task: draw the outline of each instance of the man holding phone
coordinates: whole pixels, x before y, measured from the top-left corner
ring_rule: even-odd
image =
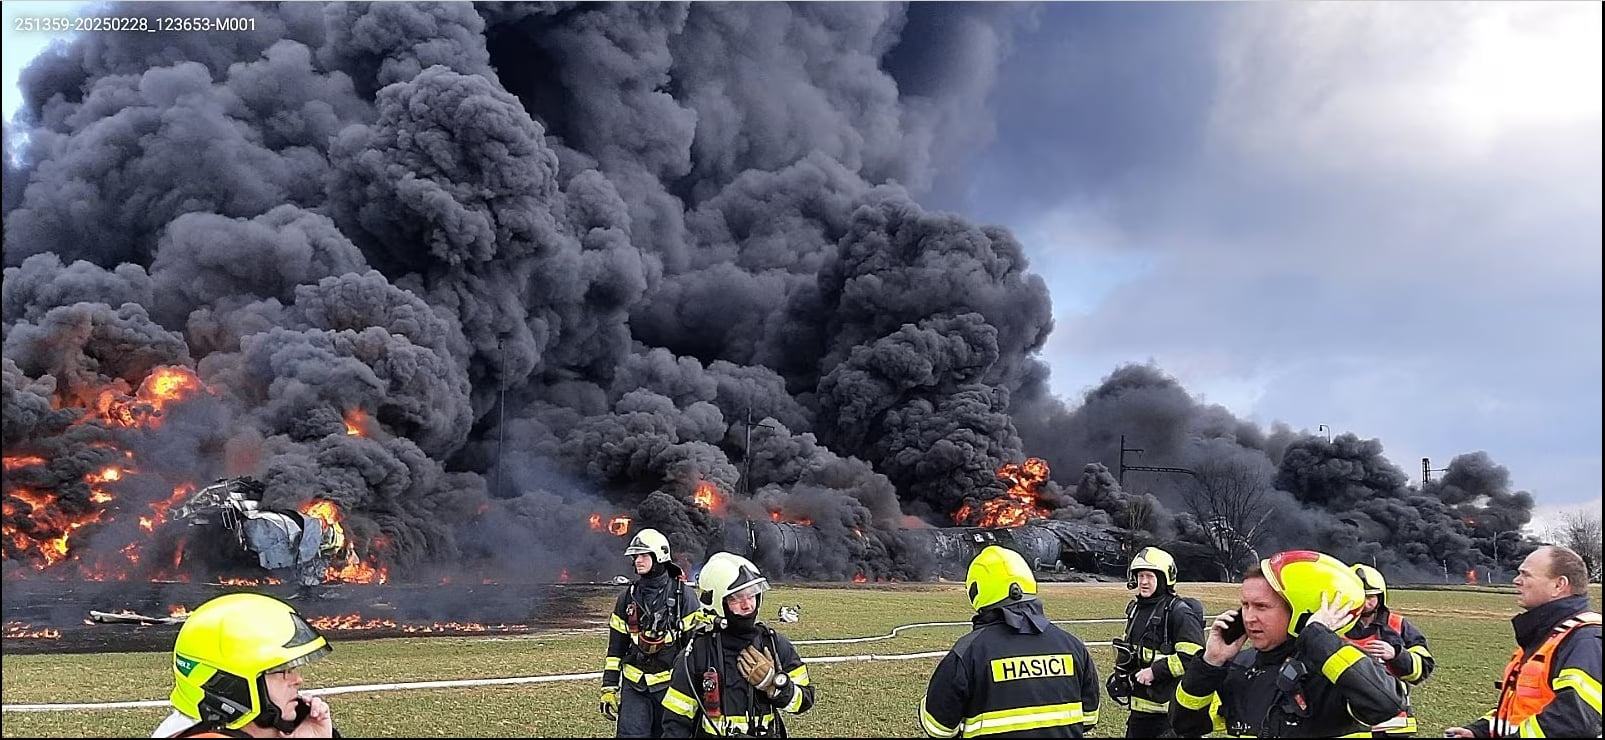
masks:
[[[234,593],[211,599],[189,615],[177,637],[172,655],[175,684],[171,697],[173,712],[155,731],[152,737],[337,737],[329,706],[320,698],[302,696],[300,668],[325,656],[332,650],[323,636],[285,602],[264,594]]]
[[[1358,648],[1341,639],[1352,626],[1364,601],[1362,581],[1344,564],[1326,554],[1303,550],[1275,554],[1244,574],[1241,590],[1241,608],[1217,616],[1207,631],[1203,659],[1188,665],[1171,706],[1171,722],[1178,735],[1202,735],[1218,730],[1237,737],[1369,737],[1371,726],[1397,715],[1404,707],[1405,690],[1400,682]]]

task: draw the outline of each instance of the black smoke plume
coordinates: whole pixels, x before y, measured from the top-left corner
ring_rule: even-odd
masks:
[[[1281,546],[1314,545],[1403,568],[1473,567],[1529,515],[1531,503],[1486,456],[1457,459],[1441,483],[1414,490],[1374,443],[1263,430],[1203,404],[1152,367],[1122,367],[1073,410],[1049,395],[1038,352],[1052,327],[1049,294],[1010,232],[921,207],[919,195],[990,133],[984,106],[997,65],[1030,11],[974,4],[261,4],[181,7],[182,14],[248,18],[248,32],[84,35],[54,46],[22,73],[24,108],[6,128],[3,310],[5,453],[49,460],[7,477],[7,487],[49,488],[73,516],[94,509],[82,478],[119,454],[139,471],[104,521],[72,532],[75,553],[115,549],[132,516],[182,482],[249,473],[266,484],[266,504],[292,508],[321,497],[342,506],[350,532],[402,578],[468,570],[498,578],[615,573],[622,540],[591,525],[593,516],[663,529],[689,562],[742,535],[745,520],[807,522],[826,544],[814,561],[787,566],[799,577],[920,576],[932,569],[892,534],[901,527],[951,524],[959,509],[1003,494],[997,468],[1035,454],[1054,465],[1040,502],[1056,516],[1119,530],[1128,542],[1201,542],[1208,534],[1186,508],[1186,482],[1147,480],[1123,490],[1111,472],[1120,433],[1145,446],[1147,459],[1185,466],[1248,454],[1274,474]],[[142,429],[118,426],[92,412],[105,393],[128,399],[160,367],[189,368],[206,386]],[[8,573],[34,563],[7,540]],[[131,4],[117,14],[160,16],[162,4]],[[31,526],[29,512],[7,505],[7,526]]]

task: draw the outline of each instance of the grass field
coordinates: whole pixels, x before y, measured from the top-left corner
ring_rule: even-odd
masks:
[[[597,681],[572,681],[521,686],[398,691],[331,696],[337,724],[347,736],[611,736],[613,727],[596,712]],[[310,687],[428,680],[518,676],[596,671],[600,668],[606,634],[594,631],[511,637],[339,640],[333,655],[304,671]],[[1513,593],[1476,589],[1395,591],[1392,604],[1425,631],[1438,662],[1437,674],[1413,694],[1423,736],[1441,736],[1441,729],[1480,716],[1492,699],[1491,685],[1512,644],[1508,619],[1517,612]],[[811,713],[788,722],[793,736],[911,737],[920,735],[914,716],[935,658],[904,661],[821,664],[810,668],[819,701]],[[899,624],[969,619],[961,584],[832,587],[779,587],[765,597],[764,614],[771,617],[778,604],[802,604],[803,620],[781,630],[796,640],[883,635]],[[6,656],[3,665],[3,696],[5,704],[162,699],[170,686],[168,655],[160,653]],[[3,736],[146,736],[167,711],[136,709],[38,713],[4,712]],[[1056,619],[1120,617],[1130,594],[1120,585],[1045,584],[1043,595],[1049,616]],[[892,639],[862,644],[801,646],[804,658],[834,655],[901,654],[946,649],[967,627],[933,627],[907,631]],[[1202,599],[1212,614],[1234,603],[1236,586],[1184,584],[1184,592]],[[1106,703],[1097,735],[1123,735],[1125,711]],[[1119,632],[1119,624],[1073,625],[1070,630],[1087,641],[1109,640]],[[1109,647],[1094,647],[1101,676],[1112,666]],[[593,608],[602,616],[612,601],[599,598]]]

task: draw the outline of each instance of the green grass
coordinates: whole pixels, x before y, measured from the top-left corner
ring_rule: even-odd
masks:
[[[611,736],[613,727],[597,714],[595,681],[518,686],[348,694],[330,698],[339,727],[354,736]],[[337,640],[335,654],[305,671],[310,686],[598,671],[605,637],[601,632],[566,632],[538,636]],[[1395,591],[1392,604],[1426,632],[1438,661],[1437,674],[1413,694],[1424,737],[1440,735],[1443,728],[1483,714],[1492,698],[1491,681],[1508,656],[1511,639],[1507,619],[1518,611],[1512,594],[1478,589]],[[918,736],[914,713],[936,659],[822,664],[810,668],[820,701],[812,712],[789,722],[793,736]],[[882,635],[901,623],[964,620],[969,617],[961,587],[955,583],[888,587],[778,588],[765,598],[766,617],[780,604],[802,604],[803,620],[781,629],[795,640]],[[5,656],[2,692],[6,703],[114,701],[163,698],[170,685],[168,657],[160,653]],[[162,710],[98,710],[72,713],[4,713],[3,736],[145,736],[166,713]],[[1119,617],[1129,596],[1121,585],[1046,585],[1043,598],[1054,619]],[[804,656],[910,653],[944,649],[966,630],[962,627],[936,627],[905,632],[897,638],[861,644],[802,646]],[[1184,592],[1202,599],[1211,613],[1231,606],[1235,586],[1187,584]],[[1117,706],[1105,705],[1098,735],[1121,735],[1126,714]],[[1069,627],[1087,641],[1106,640],[1118,634],[1118,624]],[[1092,648],[1102,673],[1111,667],[1108,647]]]

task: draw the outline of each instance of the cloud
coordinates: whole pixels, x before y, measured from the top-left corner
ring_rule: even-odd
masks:
[[[1118,362],[1155,360],[1196,394],[1262,422],[1280,419],[1307,429],[1322,423],[1387,440],[1395,460],[1488,449],[1544,500],[1572,500],[1588,493],[1575,485],[1600,476],[1600,8],[1580,5],[1341,5],[1223,6],[1177,10],[1069,7],[1050,9],[1044,31],[1017,40],[1017,52],[1000,74],[998,137],[964,203],[969,212],[1011,224],[1054,294],[1056,329],[1045,348],[1057,391],[1069,395],[1089,386]]]

